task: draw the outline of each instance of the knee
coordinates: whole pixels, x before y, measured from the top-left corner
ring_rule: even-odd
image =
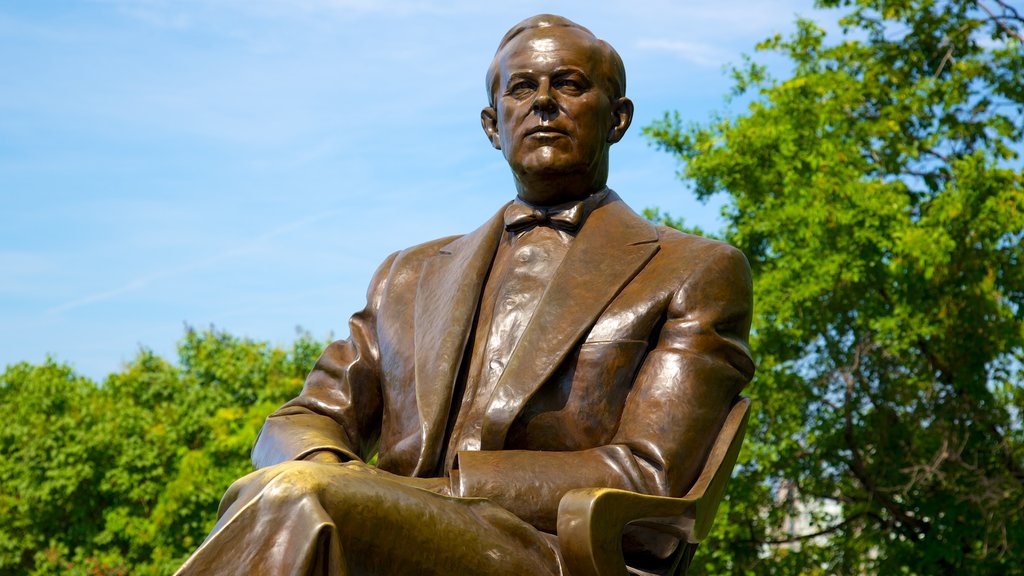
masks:
[[[261,491],[262,497],[276,501],[292,501],[313,496],[319,496],[327,482],[326,474],[330,471],[325,465],[311,462],[299,461],[288,461],[260,470],[266,476]]]
[[[316,507],[327,506],[336,511],[350,510],[352,506],[360,506],[364,496],[379,482],[376,470],[356,462],[333,464],[303,461],[289,461],[258,470],[238,480],[229,488],[222,501],[219,517],[230,516],[234,511],[253,504],[261,508],[282,508],[290,510],[316,503]]]

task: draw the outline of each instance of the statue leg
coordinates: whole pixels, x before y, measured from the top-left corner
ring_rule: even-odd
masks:
[[[403,478],[359,464],[329,464],[296,461],[288,462],[256,471],[234,483],[225,496],[217,525],[201,546],[178,571],[177,575],[322,575],[327,576],[481,574],[496,575],[559,574],[559,556],[547,537],[509,512],[485,499],[447,497],[402,482]]]

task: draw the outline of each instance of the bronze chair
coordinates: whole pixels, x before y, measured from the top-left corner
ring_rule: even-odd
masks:
[[[563,556],[572,576],[685,575],[698,545],[708,534],[732,471],[744,437],[751,400],[741,395],[734,404],[710,452],[700,475],[688,493],[681,498],[651,496],[617,489],[601,488],[576,489],[566,493],[560,502],[557,521],[558,538]],[[675,551],[654,573],[626,567],[622,547],[622,532],[628,524],[656,530],[678,538],[680,542]]]

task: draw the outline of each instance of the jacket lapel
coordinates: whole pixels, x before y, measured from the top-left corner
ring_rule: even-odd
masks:
[[[481,450],[502,449],[510,425],[528,400],[547,379],[595,322],[614,297],[643,267],[658,250],[657,233],[653,226],[630,210],[614,192],[609,192],[608,199],[590,214],[545,292],[497,384],[489,404],[482,430]]]
[[[439,455],[452,401],[452,394],[480,297],[503,230],[503,209],[478,229],[449,243],[424,263],[416,294],[414,318],[415,376],[417,403],[420,417],[422,450],[413,475],[418,476],[432,471]]]

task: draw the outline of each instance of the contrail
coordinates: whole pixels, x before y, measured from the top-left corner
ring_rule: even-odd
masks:
[[[157,280],[180,275],[230,259],[237,256],[255,251],[263,244],[269,240],[336,215],[343,211],[333,210],[282,225],[240,245],[203,259],[180,266],[159,271],[134,279],[120,287],[88,295],[50,308],[46,310],[46,315],[54,315],[99,302],[109,300],[144,287]]]

